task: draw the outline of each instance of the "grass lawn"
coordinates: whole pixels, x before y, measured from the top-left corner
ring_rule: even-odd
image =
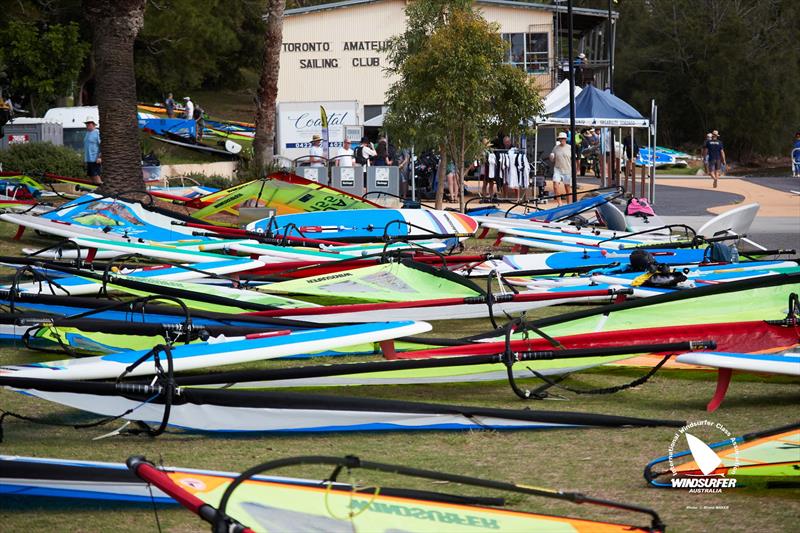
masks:
[[[665,454],[675,431],[671,428],[616,429],[574,429],[557,431],[376,433],[234,436],[191,434],[175,430],[154,439],[142,436],[119,436],[95,441],[91,439],[119,427],[119,423],[87,430],[39,425],[7,419],[4,424],[3,454],[121,462],[132,454],[142,454],[157,462],[176,466],[239,471],[262,461],[295,455],[358,455],[362,458],[566,490],[577,490],[593,496],[649,506],[657,510],[671,531],[790,531],[800,512],[800,491],[738,489],[711,495],[698,495],[676,490],[659,490],[648,487],[641,474],[647,461]],[[799,381],[777,377],[735,376],[723,408],[710,416],[703,409],[714,391],[715,373],[707,371],[662,370],[646,385],[611,395],[589,396],[564,393],[566,399],[525,402],[516,398],[505,382],[469,384],[392,386],[326,390],[322,393],[523,409],[578,411],[675,420],[708,420],[721,423],[735,434],[787,424],[798,419]],[[157,529],[151,505],[127,505],[4,496],[0,501],[0,523],[3,531],[94,531],[137,532]],[[64,423],[87,422],[97,417],[5,390],[0,390],[0,408]],[[522,510],[648,524],[644,517],[586,505],[576,505],[542,498],[516,499]],[[627,382],[643,372],[640,368],[610,367],[580,373],[568,382],[578,387],[607,386]],[[208,526],[183,509],[163,507],[157,511],[163,531],[208,531]],[[488,321],[469,320],[436,324],[433,334],[459,336],[490,328]],[[7,364],[38,361],[43,357],[15,345],[0,349],[0,362]],[[18,250],[19,245],[8,240],[14,229],[5,224],[0,230],[0,253],[7,255]],[[298,468],[281,474],[324,477],[330,469]],[[459,492],[457,488],[422,481],[411,483],[418,488]],[[255,364],[250,367],[296,364],[272,361]],[[563,312],[566,308],[550,308],[539,314]],[[23,244],[32,247],[43,242],[31,239]],[[381,482],[383,476],[367,478]]]

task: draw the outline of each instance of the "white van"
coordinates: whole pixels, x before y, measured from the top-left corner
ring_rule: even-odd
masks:
[[[49,121],[60,123],[63,129],[63,144],[78,151],[83,151],[83,142],[86,131],[85,124],[86,120],[93,120],[99,126],[99,115],[97,106],[79,106],[77,107],[62,107],[49,109],[45,114],[44,118]]]

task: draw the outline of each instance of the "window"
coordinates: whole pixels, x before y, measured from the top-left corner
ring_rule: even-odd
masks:
[[[509,44],[509,49],[506,54],[506,62],[521,69],[530,74],[546,72],[548,68],[549,44],[549,37],[547,33],[515,33],[511,34],[502,34],[502,39]]]

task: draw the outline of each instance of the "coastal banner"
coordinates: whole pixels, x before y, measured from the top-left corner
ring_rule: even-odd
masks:
[[[324,138],[323,127],[323,111],[320,107],[324,106],[324,115],[327,119],[328,139],[328,149],[342,146],[346,126],[357,126],[361,123],[358,115],[359,105],[357,101],[315,101],[313,102],[289,102],[279,103],[277,107],[277,145],[280,155],[292,159],[308,155],[312,136],[316,134]]]

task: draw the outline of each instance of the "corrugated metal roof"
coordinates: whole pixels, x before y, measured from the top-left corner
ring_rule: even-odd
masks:
[[[354,6],[380,2],[385,0],[343,0],[343,1],[286,10],[284,14],[287,16],[298,15]],[[476,0],[476,4],[482,4],[502,6],[529,9],[566,12],[566,5],[531,3],[512,0]],[[573,9],[574,14],[591,16],[595,16],[599,18],[607,18],[607,11],[587,8],[576,8]],[[612,17],[616,19],[619,15],[616,11],[612,11]]]

